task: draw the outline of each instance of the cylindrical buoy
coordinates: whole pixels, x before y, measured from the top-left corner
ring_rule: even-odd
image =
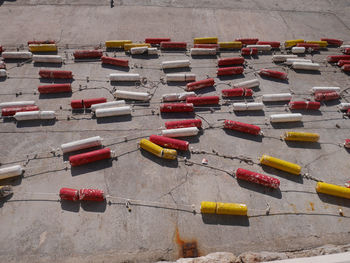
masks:
[[[100,108],[95,110],[95,114],[97,118],[104,117],[119,116],[126,115],[130,115],[131,113],[131,107],[129,106],[122,106],[118,107],[102,108]]]
[[[317,44],[322,48],[326,48],[328,44],[327,41],[305,41],[305,43],[313,44]]]
[[[316,92],[314,95],[314,99],[317,101],[324,101],[335,100],[340,98],[340,94],[337,92]]]
[[[39,74],[41,78],[58,79],[72,79],[73,77],[72,73],[71,71],[55,70],[41,70],[40,69]]]
[[[260,45],[269,45],[273,48],[279,48],[280,46],[280,42],[276,41],[259,41],[255,44]]]
[[[236,121],[230,120],[225,120],[224,123],[224,128],[238,131],[255,135],[257,135],[261,134],[261,130],[260,127],[253,125]]]
[[[350,70],[350,64],[346,64],[341,67],[342,71],[347,72],[349,72]]]
[[[325,41],[329,44],[327,45],[341,46],[343,44],[343,40],[338,39],[326,38],[321,38],[321,41]]]
[[[296,39],[294,40],[286,40],[284,44],[285,48],[293,47],[294,46],[298,44],[299,43],[303,43],[305,42],[304,39]]]
[[[6,77],[7,77],[7,71],[4,69],[0,69],[0,76],[1,78]]]
[[[322,182],[318,182],[316,187],[316,191],[319,193],[321,193],[339,197],[350,199],[350,188],[345,187],[327,183]]]
[[[217,51],[219,49],[219,45],[217,44],[194,44],[194,46],[192,47],[197,48],[208,48],[213,49],[214,47]]]
[[[130,51],[130,49],[137,47],[150,47],[152,46],[148,43],[126,43],[128,44],[124,44],[124,51]]]
[[[115,101],[108,102],[96,104],[91,105],[90,109],[93,111],[96,111],[97,109],[106,108],[110,108],[114,107],[125,106],[125,100],[119,100]]]
[[[236,111],[250,111],[263,110],[264,104],[262,103],[254,102],[248,103],[242,102],[244,103],[233,103],[233,110]]]
[[[235,41],[239,41],[240,42],[244,45],[254,45],[260,40],[257,38],[238,38],[240,39],[235,39]]]
[[[100,146],[102,145],[102,141],[103,139],[99,136],[96,136],[92,137],[80,140],[70,142],[62,144],[61,147],[61,149],[64,154],[70,152],[76,151],[89,148]]]
[[[101,202],[105,201],[105,195],[103,190],[95,189],[86,189],[84,188],[79,190],[79,200],[82,201],[86,201]]]
[[[62,57],[59,55],[33,55],[32,60],[33,58],[33,62],[38,63],[62,63],[63,61]]]
[[[225,203],[217,202],[216,213],[216,214],[221,215],[234,215],[247,216],[247,207],[245,204],[229,203]]]
[[[174,160],[175,159],[177,158],[177,151],[173,149],[170,149],[164,148],[146,139],[141,139],[139,143],[140,148],[141,148],[161,158]]]
[[[172,82],[172,81],[176,82],[191,81],[195,81],[196,79],[196,75],[192,73],[173,73],[169,74],[166,74],[166,78],[167,82]]]
[[[318,141],[320,136],[316,133],[300,132],[285,132],[283,138],[287,141],[297,141],[312,142],[316,142]]]
[[[178,49],[182,50],[187,48],[187,43],[185,42],[161,42],[160,44],[160,48],[164,50],[169,50],[174,49],[178,50]]]
[[[133,42],[130,40],[108,40],[110,41],[105,41],[105,46],[108,48],[123,48],[125,44],[130,44]]]
[[[251,55],[253,56],[258,54],[258,49],[256,48],[242,48],[241,51],[241,55],[245,56],[249,56]]]
[[[125,67],[129,67],[128,63],[130,62],[126,59],[116,58],[104,56],[101,57],[102,64],[107,64],[116,66]]]
[[[29,51],[34,52],[53,52],[57,51],[57,47],[56,44],[30,44],[28,45]]]
[[[306,49],[304,48],[306,47],[292,47],[291,52],[294,54],[304,54]]]
[[[183,93],[179,93],[163,94],[162,96],[162,100],[163,102],[180,101],[185,100],[189,97],[196,97],[197,95],[193,92],[181,92]]]
[[[39,109],[39,107],[37,106],[17,106],[19,107],[14,107],[2,108],[1,113],[1,114],[3,117],[8,116],[14,116],[17,112],[32,111],[38,111]]]
[[[186,91],[191,91],[201,89],[206,87],[210,87],[214,86],[215,82],[213,78],[209,78],[209,79],[202,80],[194,82],[188,83],[186,86]]]
[[[178,128],[193,127],[201,128],[202,126],[202,121],[199,119],[187,119],[189,120],[171,121],[165,122],[165,125],[166,129],[174,129]]]
[[[69,83],[65,83],[63,84],[54,84],[44,85],[38,86],[38,92],[41,94],[60,93],[67,92],[72,92],[71,84]]]
[[[341,88],[340,90],[340,87],[312,87],[311,91],[314,93],[321,92],[340,92]]]
[[[189,67],[191,63],[190,62],[189,60],[177,60],[173,61],[163,61],[161,64],[161,65],[163,69],[178,68]]]
[[[19,165],[15,165],[13,166],[2,168],[0,168],[0,180],[8,178],[17,177],[15,176],[20,176],[23,172],[23,168]]]
[[[140,75],[137,73],[111,73],[109,76],[110,81],[140,81]]]
[[[130,53],[133,55],[137,55],[146,54],[148,50],[148,47],[147,46],[144,46],[140,47],[134,47],[130,49]]]
[[[194,105],[191,103],[165,103],[160,105],[160,112],[166,113],[175,112],[193,112],[194,110]]]
[[[270,102],[285,101],[290,101],[292,97],[293,96],[289,93],[278,93],[276,94],[264,94],[262,97],[262,101],[266,102]]]
[[[0,103],[0,108],[19,107],[22,106],[33,106],[35,105],[35,101],[14,101],[12,102],[4,102]]]
[[[169,42],[172,40],[169,38],[146,38],[145,41],[145,43],[148,43],[152,45],[160,45],[162,41],[163,42]]]
[[[286,65],[291,65],[295,62],[310,63],[312,63],[312,60],[308,59],[298,58],[287,58],[287,60],[285,62]]]
[[[78,166],[97,161],[111,158],[111,152],[110,148],[103,148],[105,149],[101,149],[85,153],[74,155],[69,157],[69,161],[72,167]]]
[[[83,100],[73,100],[72,99],[71,104],[72,109],[82,109],[84,107],[83,104]]]
[[[311,51],[316,51],[320,49],[320,46],[318,44],[304,43],[299,43],[295,46],[298,47],[302,47],[306,49],[313,50]]]
[[[339,60],[337,63],[338,66],[341,67],[347,64],[350,64],[350,60]]]
[[[228,58],[220,58],[218,61],[218,66],[222,66],[235,65],[240,65],[244,63],[245,59],[242,57],[232,57]]]
[[[194,38],[194,44],[217,44],[218,42],[218,38],[216,37],[204,37],[202,38]]]
[[[272,49],[271,45],[247,45],[246,48],[250,48],[252,49],[254,48],[258,50],[259,51],[270,51]]]
[[[222,68],[218,68],[217,72],[217,76],[234,75],[238,75],[243,73],[244,72],[244,68],[240,66],[236,67],[230,67]]]
[[[202,105],[211,105],[218,104],[220,99],[219,96],[203,96],[201,97],[187,97],[186,99],[186,103],[191,103],[195,106]]]
[[[276,178],[262,174],[255,172],[250,171],[245,169],[239,168],[236,171],[236,177],[239,179],[251,182],[275,189],[279,188],[280,184],[280,180]]]
[[[350,55],[330,55],[332,56],[327,56],[327,61],[330,63],[336,63],[340,60],[350,60]]]
[[[148,48],[147,50],[147,54],[150,55],[158,55],[158,49],[156,48]]]
[[[32,58],[32,52],[20,51],[22,52],[11,52],[5,51],[0,55],[5,59],[28,59]]]
[[[29,41],[28,40],[27,45],[34,44],[54,44],[57,42],[54,40],[32,40],[34,41]]]
[[[294,122],[301,121],[302,119],[302,114],[298,113],[293,113],[291,114],[276,114],[270,115],[270,122],[273,123],[290,122]]]
[[[289,104],[288,104],[290,109],[298,110],[302,109],[303,110],[317,110],[319,109],[321,105],[320,102],[308,101],[291,101],[293,102],[289,102]]]
[[[168,148],[179,150],[187,151],[189,146],[189,142],[172,138],[166,137],[165,136],[151,135],[149,138],[150,141],[158,145]]]
[[[216,212],[216,208],[217,204],[216,202],[202,201],[201,204],[200,210],[202,214],[215,214]]]
[[[293,62],[292,64],[292,68],[295,69],[302,70],[306,70],[319,71],[320,67],[320,64],[316,63],[302,62]]]
[[[273,55],[272,59],[274,63],[275,62],[284,62],[289,58],[298,58],[298,56],[296,55]]]
[[[350,103],[340,103],[340,105],[338,106],[340,110],[346,110],[350,109]]]
[[[301,167],[299,165],[286,161],[273,157],[266,155],[262,155],[262,156],[260,159],[260,164],[266,165],[274,168],[280,170],[296,175],[299,175],[301,171]]]
[[[215,55],[217,54],[217,50],[214,48],[191,48],[190,51],[191,56],[200,55]]]
[[[101,58],[103,54],[101,50],[78,50],[74,51],[73,55],[75,59],[84,59],[88,58],[90,59]]]
[[[83,102],[85,108],[90,108],[91,106],[91,105],[95,104],[104,103],[108,100],[107,99],[102,97],[103,98],[96,98],[88,99],[84,99]]]
[[[59,192],[59,197],[60,195],[61,200],[74,201],[75,201],[79,200],[79,190],[70,188],[61,188]]]
[[[32,120],[37,120],[41,119],[43,120],[54,119],[56,118],[55,111],[28,111],[24,112],[19,112],[15,113],[14,117],[17,121]]]
[[[233,86],[235,88],[250,88],[259,87],[260,83],[261,82],[257,79],[251,79],[253,80],[242,81],[244,82],[234,83]]]
[[[197,127],[188,127],[186,128],[169,129],[163,130],[161,132],[162,136],[171,137],[180,137],[195,136],[197,135],[199,131]]]
[[[218,42],[219,48],[222,49],[241,49],[242,47],[242,42],[238,41],[233,41],[229,42]]]
[[[241,88],[235,88],[231,89],[226,89],[222,90],[222,96],[227,97],[241,97],[239,96],[249,97],[253,95],[253,91],[251,89]]]
[[[137,92],[127,91],[117,90],[114,92],[114,96],[119,99],[124,99],[135,100],[146,101],[150,100],[150,94],[146,92]]]
[[[264,76],[278,79],[286,80],[288,77],[287,73],[268,69],[261,69],[259,72],[260,76]]]
[[[350,148],[350,139],[346,139],[344,145],[345,148]]]

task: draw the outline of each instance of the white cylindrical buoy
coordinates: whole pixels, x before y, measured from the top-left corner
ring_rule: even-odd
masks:
[[[56,117],[55,112],[53,111],[30,111],[26,112],[16,112],[16,115],[15,113],[14,118],[18,121],[28,120],[51,119],[55,119]]]
[[[93,111],[97,110],[95,109],[105,108],[116,107],[120,106],[124,106],[125,104],[125,100],[116,100],[118,101],[113,101],[109,102],[101,103],[91,105],[90,109]]]
[[[35,102],[36,101],[16,101],[14,102],[6,102],[0,103],[0,109],[3,108],[8,107],[12,107],[29,106],[36,105]]]
[[[196,75],[192,73],[173,73],[171,74],[166,74],[166,79],[168,82],[175,81],[175,82],[177,81],[181,82],[182,81],[195,81],[196,79]]]
[[[189,128],[185,128],[169,129],[163,130],[161,131],[161,135],[167,137],[182,137],[191,136],[195,136],[197,135],[199,131],[197,127],[187,127]]]
[[[245,47],[250,48],[255,48],[259,51],[270,51],[272,49],[271,45],[248,45]]]
[[[32,58],[34,62],[45,63],[62,63],[63,61],[62,57],[59,55],[33,55],[33,58]]]
[[[114,94],[115,97],[119,99],[126,99],[135,100],[148,101],[150,98],[151,97],[149,93],[143,92],[135,92],[119,90],[116,90]]]
[[[295,114],[276,114],[270,115],[270,122],[274,123],[287,122],[294,122],[301,121],[302,119],[302,114],[298,113],[293,113]]]
[[[2,54],[1,54],[4,59],[28,59],[32,58],[32,54],[33,53],[24,51],[18,52],[8,52],[4,51],[6,52],[2,52]]]
[[[156,48],[148,48],[147,53],[148,51],[148,55],[157,55],[158,53],[158,49]]]
[[[273,57],[272,58],[274,62],[284,62],[289,58],[296,58],[299,56],[295,55],[273,55]]]
[[[255,102],[247,103],[244,102],[240,103],[233,103],[233,110],[236,111],[248,111],[263,110],[264,105],[263,103]]]
[[[173,101],[179,101],[186,100],[186,98],[191,97],[195,97],[197,96],[195,92],[185,92],[181,93],[176,93],[166,94],[162,95],[162,101],[166,102]]]
[[[340,103],[340,105],[338,106],[340,110],[346,110],[350,109],[350,103]]]
[[[313,93],[320,92],[340,92],[340,87],[313,87],[311,90]]]
[[[109,75],[110,81],[140,81],[140,75],[136,73],[112,73]]]
[[[293,54],[301,54],[305,53],[305,49],[306,51],[305,47],[292,47],[291,51],[292,51]]]
[[[55,111],[40,111],[40,119],[44,119],[42,120],[49,119],[55,119],[56,117]]]
[[[214,47],[213,49],[209,48],[191,48],[190,51],[191,56],[196,55],[216,55],[217,53],[217,51]]]
[[[259,87],[260,83],[261,82],[257,79],[251,79],[253,80],[249,80],[233,84],[233,87],[236,88],[250,88]]]
[[[105,108],[96,109],[95,113],[97,118],[102,117],[118,116],[125,115],[130,115],[131,113],[131,107],[129,106],[123,106],[119,107]]]
[[[292,97],[293,96],[289,93],[279,93],[277,94],[264,94],[262,97],[262,101],[266,102],[270,102],[285,101],[290,101]]]
[[[5,69],[0,69],[0,77],[6,77],[7,75],[7,73]]]
[[[308,59],[298,58],[288,58],[285,63],[287,65],[291,65],[295,62],[301,62],[312,63],[312,60]]]
[[[130,53],[134,55],[139,54],[143,54],[147,52],[148,51],[148,47],[146,46],[142,47],[135,47],[130,49]]]
[[[320,68],[320,64],[316,63],[302,62],[293,62],[292,67],[293,69],[310,70],[318,71]]]
[[[345,50],[346,48],[350,48],[350,45],[348,44],[344,45],[341,45],[340,47],[341,51]]]
[[[177,68],[189,67],[191,63],[190,62],[189,60],[176,60],[174,61],[164,61],[161,63],[162,69]]]
[[[63,153],[66,153],[76,151],[83,149],[90,148],[103,145],[102,144],[102,138],[99,136],[94,136],[96,137],[92,137],[84,139],[71,142],[67,143],[61,145],[61,149]]]
[[[23,170],[21,166],[19,165],[15,165],[13,166],[2,168],[0,170],[0,180],[3,179],[9,178],[21,175],[23,172]]]

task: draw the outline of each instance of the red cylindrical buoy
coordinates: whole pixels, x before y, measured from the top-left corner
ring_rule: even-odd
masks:
[[[166,129],[174,129],[179,128],[194,127],[201,128],[202,126],[202,121],[199,119],[189,119],[189,120],[171,121],[165,122],[165,125]]]
[[[319,109],[321,105],[320,102],[306,101],[292,101],[289,103],[289,107],[290,109],[301,110],[317,110]]]
[[[61,188],[59,194],[61,200],[76,201],[79,199],[79,191],[77,189],[67,188]]]
[[[343,53],[349,55],[350,53],[350,48],[345,48],[343,51]]]
[[[219,96],[205,96],[201,97],[190,97],[186,98],[186,102],[188,103],[192,103],[194,106],[201,105],[207,105],[218,104],[220,99]]]
[[[236,177],[239,179],[255,183],[265,186],[277,189],[280,185],[280,180],[276,178],[262,174],[250,171],[245,169],[239,168],[236,171]]]
[[[41,70],[40,69],[39,74],[41,78],[58,79],[72,79],[73,77],[72,73],[71,71],[55,70]]]
[[[273,48],[279,48],[280,46],[280,42],[276,41],[259,41],[258,40],[257,45],[269,45]]]
[[[214,49],[219,49],[219,45],[217,44],[194,44],[194,48],[207,48],[211,49],[216,48]]]
[[[235,65],[240,65],[244,63],[245,59],[242,57],[234,57],[230,58],[222,58],[218,60],[218,66],[222,66]]]
[[[325,41],[329,44],[327,45],[341,46],[343,43],[343,41],[338,39],[325,38],[321,38],[321,41]]]
[[[160,112],[166,112],[164,113],[175,112],[192,112],[194,111],[194,107],[192,103],[166,103],[160,105]]]
[[[129,61],[126,59],[115,58],[111,57],[103,56],[102,55],[101,60],[103,64],[108,64],[116,66],[126,67],[130,66],[128,64]]]
[[[63,84],[54,84],[44,85],[38,86],[38,89],[39,93],[43,94],[56,93],[68,92],[72,92],[71,84],[70,83],[67,83]]]
[[[340,98],[340,96],[338,92],[318,92],[316,93],[315,93],[314,97],[316,101],[326,101],[338,99]]]
[[[214,85],[215,83],[214,79],[213,78],[209,78],[209,79],[202,80],[194,82],[188,83],[186,86],[186,91],[192,91],[204,88],[206,87],[210,87]]]
[[[344,147],[346,148],[350,148],[350,139],[345,139]],[[350,109],[349,108],[349,110],[350,110]]]
[[[107,99],[105,98],[94,98],[90,99],[84,99],[83,102],[85,108],[89,108],[92,106],[90,105],[96,104],[103,103],[107,102]]]
[[[279,79],[286,80],[287,78],[287,73],[268,69],[261,69],[259,72],[260,75],[263,76]]]
[[[145,41],[145,43],[148,43],[152,45],[160,45],[162,41],[163,42],[169,42],[172,40],[169,38],[146,38]]]
[[[73,55],[75,59],[95,58],[101,58],[103,54],[101,50],[76,50],[78,51],[74,51]]]
[[[331,63],[335,63],[339,61],[340,60],[350,60],[350,55],[333,55],[331,56],[327,56],[327,61]]]
[[[0,44],[0,53],[4,52],[3,51],[3,48]]]
[[[251,89],[239,88],[235,88],[231,89],[226,89],[222,90],[222,95],[226,97],[238,97],[242,96],[249,97],[253,95],[253,91]]]
[[[161,42],[160,44],[160,48],[163,49],[186,49],[187,47],[187,43],[185,42]]]
[[[295,46],[300,47],[305,47],[305,49],[319,50],[320,48],[319,44],[305,43],[297,43],[297,45]]]
[[[255,135],[259,135],[261,132],[261,131],[260,127],[253,125],[236,121],[229,120],[225,120],[224,123],[224,128],[238,131]]]
[[[37,106],[21,106],[19,107],[10,107],[2,108],[1,112],[2,114],[2,116],[14,116],[17,112],[34,111],[38,111],[39,109],[39,107]]]
[[[180,150],[187,151],[189,146],[189,142],[181,140],[163,136],[155,135],[151,135],[149,138],[150,141],[158,145],[168,148]]]
[[[244,68],[240,66],[238,67],[230,67],[222,68],[218,68],[217,72],[217,76],[234,75],[242,74],[244,70]]]
[[[27,43],[28,45],[33,44],[53,44],[57,43],[53,40],[47,40],[43,41],[28,41]]]
[[[257,55],[258,53],[258,49],[256,48],[242,48],[241,51],[241,55]]]
[[[350,72],[350,64],[346,64],[342,66],[341,69],[345,72]]]
[[[256,38],[241,38],[239,39],[235,39],[235,41],[239,41],[242,42],[243,45],[253,45],[255,44],[260,40]]]
[[[105,199],[105,195],[103,190],[95,189],[84,189],[84,188],[79,190],[79,200],[82,201],[86,201],[103,202]]]
[[[72,109],[80,109],[84,107],[83,102],[83,100],[73,100],[72,99],[71,104]]]
[[[346,64],[350,64],[350,60],[339,60],[337,63],[338,66],[341,67]]]
[[[85,153],[74,155],[69,157],[69,161],[71,165],[72,166],[78,166],[89,163],[105,159],[111,158],[111,152],[110,148],[103,148],[105,149],[101,149],[93,151],[92,151]]]

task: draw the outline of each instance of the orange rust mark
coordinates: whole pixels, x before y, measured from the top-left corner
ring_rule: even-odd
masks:
[[[290,203],[292,204],[288,204],[293,208],[294,213],[297,213],[298,212],[296,206],[297,205]]]
[[[313,202],[309,202],[311,209],[313,212],[315,210],[314,205],[314,203]]]
[[[179,227],[176,227],[175,234],[175,241],[179,246],[180,247],[179,256],[181,258],[194,258],[199,256],[199,252],[197,246],[197,241],[193,240],[189,242],[182,240],[179,233],[178,228]]]

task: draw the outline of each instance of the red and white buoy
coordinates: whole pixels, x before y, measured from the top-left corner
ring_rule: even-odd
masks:
[[[231,120],[225,120],[224,123],[224,128],[238,131],[255,135],[263,134],[261,132],[261,128],[257,126],[249,124]]]
[[[79,190],[79,200],[81,201],[85,201],[102,202],[106,200],[105,195],[103,190],[95,189],[87,189],[83,188]]]
[[[207,87],[211,87],[214,86],[215,82],[213,78],[209,78],[209,79],[202,80],[189,83],[186,86],[186,91],[192,91],[200,89]]]
[[[276,178],[262,174],[250,171],[242,168],[238,168],[236,171],[236,175],[237,179],[239,179],[247,181],[265,186],[276,189],[279,188],[280,184],[280,180]]]

